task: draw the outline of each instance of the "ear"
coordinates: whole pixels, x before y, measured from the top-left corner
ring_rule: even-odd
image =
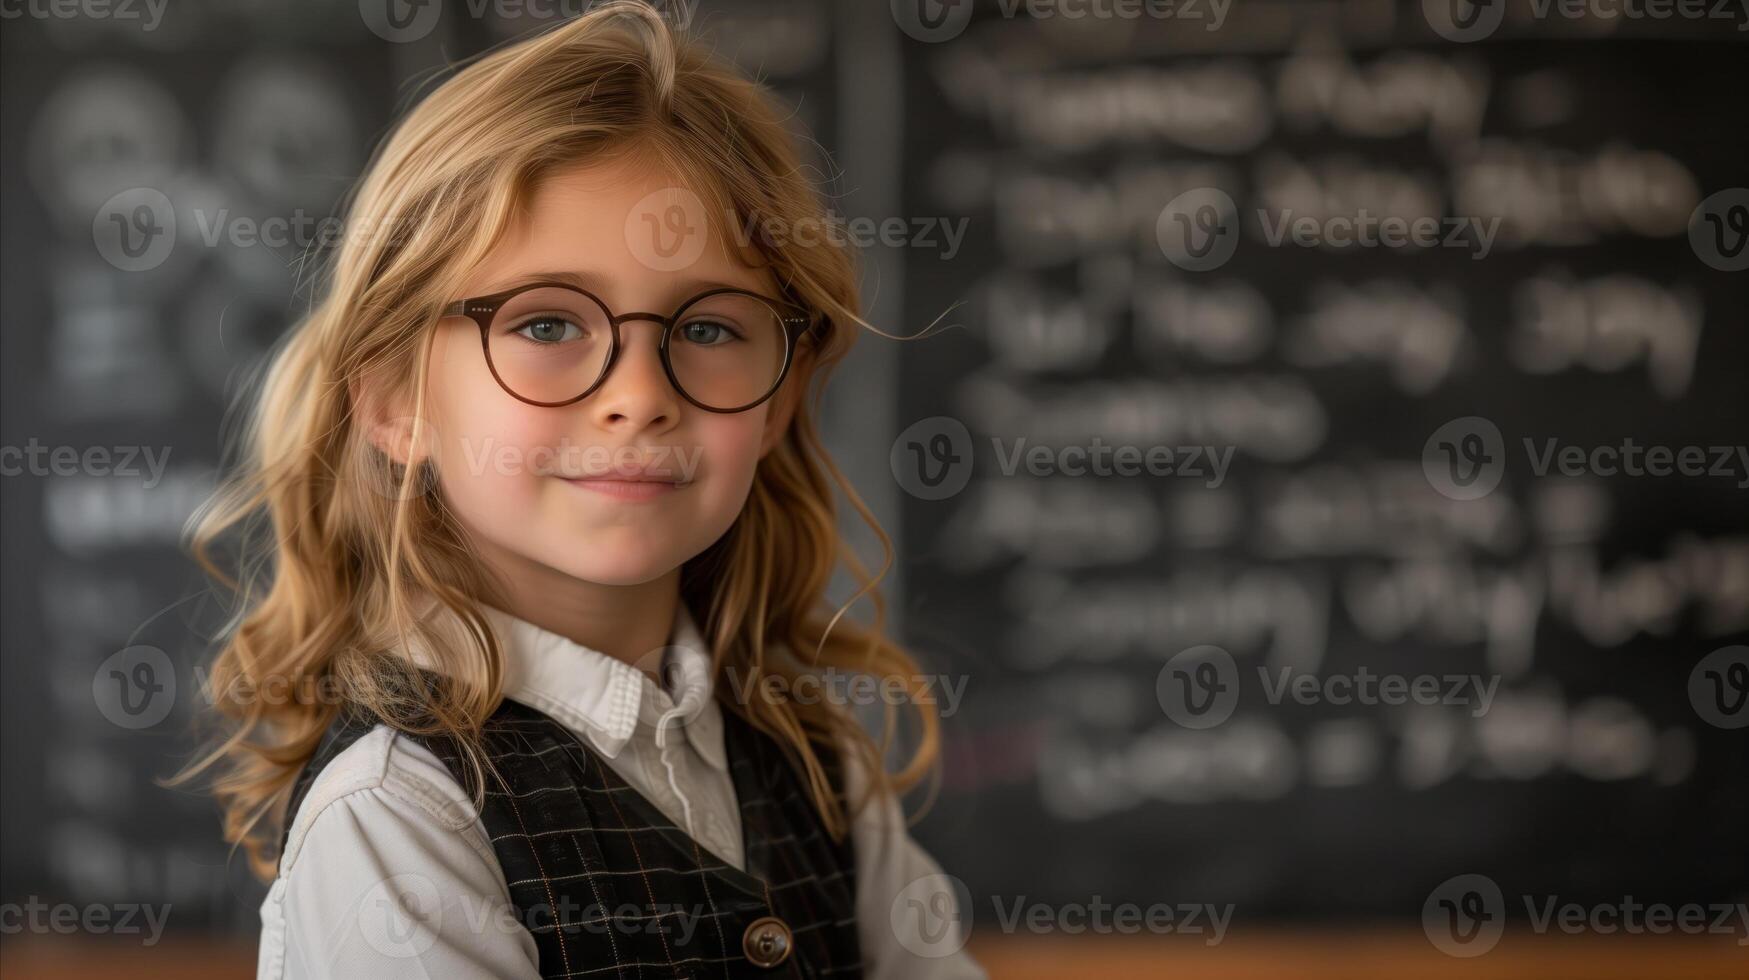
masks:
[[[789,371],[779,391],[772,397],[766,419],[760,449],[761,459],[777,445],[789,428],[792,419],[806,393],[807,383],[812,375],[813,359],[811,349],[798,345]]]
[[[349,391],[355,410],[357,423],[368,441],[392,460],[402,465],[411,465],[428,458],[431,435],[429,422],[419,425],[418,420],[402,398],[395,394],[382,378],[350,381]]]

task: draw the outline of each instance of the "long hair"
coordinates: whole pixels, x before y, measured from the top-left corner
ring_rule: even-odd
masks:
[[[505,606],[491,578],[476,562],[426,460],[401,466],[365,434],[359,392],[366,379],[383,379],[424,415],[426,356],[444,305],[505,232],[537,183],[556,169],[634,149],[653,154],[705,201],[713,224],[731,215],[744,227],[822,227],[829,217],[767,92],[675,30],[645,2],[615,2],[469,62],[412,109],[378,148],[345,205],[344,234],[309,312],[281,339],[265,369],[224,482],[189,522],[184,547],[235,600],[208,675],[215,739],[171,784],[211,768],[226,840],[243,846],[256,876],[272,879],[289,790],[339,709],[358,710],[410,733],[452,736],[462,745],[477,802],[483,793],[483,724],[504,697],[505,657],[479,603]],[[842,241],[795,242],[751,240],[789,297],[816,313],[821,325],[798,353],[790,381],[804,392],[778,444],[761,460],[747,501],[730,531],[681,570],[681,597],[711,648],[717,673],[786,683],[743,686],[764,694],[725,703],[783,746],[829,830],[840,838],[869,795],[901,793],[934,771],[940,721],[911,657],[883,634],[884,602],[875,584],[892,562],[892,543],[820,443],[815,418],[826,378],[851,347],[860,324],[855,256]],[[889,703],[879,740],[841,706],[780,696],[802,675],[829,669],[899,679],[911,693],[905,718]],[[836,485],[881,542],[885,563],[871,576],[837,531]],[[869,775],[870,793],[851,800],[830,762],[843,751]],[[404,652],[415,642],[434,655],[446,683],[426,686]],[[841,562],[860,588],[834,611],[824,593]],[[894,770],[885,766],[897,731],[914,747]],[[443,629],[422,612],[433,600],[464,629]],[[874,606],[872,625],[844,618],[865,594]],[[229,575],[214,553],[229,546],[239,575]],[[308,697],[317,687],[343,696]]]

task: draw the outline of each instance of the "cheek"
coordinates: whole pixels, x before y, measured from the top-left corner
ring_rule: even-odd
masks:
[[[757,468],[766,410],[762,406],[757,410],[730,416],[711,416],[698,427],[706,465],[722,489],[738,495],[737,500],[744,500]]]
[[[765,412],[762,408],[735,416],[711,416],[696,422],[691,446],[681,451],[689,453],[689,462],[698,467],[703,478],[690,492],[696,494],[689,505],[694,525],[687,533],[689,547],[696,552],[718,538],[732,526],[744,508],[757,471]]]
[[[452,332],[438,335],[431,354],[429,400],[439,475],[446,495],[464,518],[490,524],[490,515],[510,511],[504,504],[532,501],[538,490],[538,479],[530,468],[541,459],[539,447],[557,444],[563,432],[563,414],[528,405],[506,395],[489,373],[475,335]]]

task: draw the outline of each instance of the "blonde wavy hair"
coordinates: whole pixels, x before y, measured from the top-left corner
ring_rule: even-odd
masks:
[[[400,466],[371,443],[358,399],[366,379],[386,378],[417,407],[425,405],[425,357],[442,309],[506,230],[533,188],[554,169],[632,149],[651,151],[709,204],[712,217],[733,215],[745,227],[802,227],[828,219],[823,200],[805,177],[793,140],[763,88],[721,63],[643,2],[616,2],[470,61],[411,110],[380,146],[345,206],[345,235],[327,268],[320,299],[275,348],[222,485],[190,520],[183,547],[235,600],[208,676],[214,742],[166,784],[175,785],[215,766],[210,790],[221,803],[225,839],[246,849],[251,870],[264,881],[274,877],[290,788],[343,704],[412,733],[454,736],[468,761],[476,803],[483,798],[481,732],[503,696],[504,655],[478,603],[506,607],[493,580],[479,567],[426,462]],[[820,443],[814,418],[826,378],[851,347],[860,324],[856,256],[840,242],[798,245],[753,241],[788,297],[819,314],[822,328],[798,350],[789,381],[804,391],[779,443],[760,461],[749,497],[730,531],[682,569],[681,596],[711,647],[717,671],[789,683],[748,685],[761,695],[724,703],[784,746],[830,832],[841,839],[852,815],[874,795],[902,793],[934,772],[940,722],[911,657],[883,634],[885,604],[875,585],[892,562],[892,543]],[[906,718],[890,705],[878,740],[843,707],[782,697],[798,677],[828,668],[900,679],[912,693]],[[886,560],[872,577],[838,534],[834,484],[875,532]],[[830,763],[845,751],[868,777],[869,792],[852,800]],[[426,687],[404,651],[416,641],[432,652],[447,682]],[[824,594],[841,561],[860,586],[835,612]],[[421,596],[442,604],[466,629],[438,630],[421,612]],[[897,731],[914,747],[895,772],[886,768]],[[872,627],[843,617],[863,595],[874,605]],[[240,573],[233,578],[214,555],[225,544]],[[318,686],[339,696],[307,697]]]

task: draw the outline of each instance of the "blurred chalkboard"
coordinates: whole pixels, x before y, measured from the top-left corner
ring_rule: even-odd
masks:
[[[978,898],[1235,903],[1240,918],[1415,916],[1430,888],[1459,873],[1486,874],[1512,892],[1696,902],[1744,898],[1749,757],[1732,651],[1749,633],[1749,462],[1718,476],[1538,475],[1524,447],[1739,447],[1749,429],[1742,231],[1748,219],[1749,140],[1739,120],[1749,61],[1735,23],[1526,20],[1518,6],[1488,37],[1453,42],[1430,27],[1419,2],[1181,4],[1172,18],[1041,18],[1033,5],[767,2],[696,7],[719,49],[776,89],[824,153],[812,162],[863,245],[870,318],[902,333],[944,311],[963,328],[904,345],[866,337],[835,384],[826,439],[898,542],[893,588],[903,637],[952,682],[943,791],[918,834]],[[0,446],[113,452],[110,474],[7,473],[0,508],[1,901],[168,902],[172,930],[253,930],[259,890],[221,843],[210,799],[152,785],[187,758],[191,696],[155,720],[105,711],[108,659],[134,646],[160,650],[185,693],[221,619],[174,543],[211,483],[229,396],[306,303],[307,246],[394,117],[444,64],[541,25],[435,4],[394,35],[359,2],[171,2],[160,22],[36,16],[8,22],[0,40],[0,278]],[[1488,708],[1269,703],[1256,668],[1313,677],[1475,675],[1497,680]],[[1286,210],[1320,225],[1364,211],[1375,218],[1471,218],[1447,248],[1270,244]],[[1169,476],[1031,476],[1027,450],[1093,444],[1212,449]],[[166,255],[108,250],[100,228],[140,187],[163,194],[181,222]],[[1198,729],[1167,713],[1179,674],[1233,690],[1230,717]],[[1493,465],[1499,486],[1468,497]]]
[[[1456,874],[1486,874],[1509,895],[1560,895],[1564,901],[1740,902],[1749,891],[1749,727],[1744,656],[1749,620],[1749,329],[1749,130],[1740,124],[1749,53],[1734,22],[1534,20],[1514,3],[1487,37],[1452,41],[1431,27],[1421,4],[1237,4],[1214,30],[1211,9],[1177,18],[1035,19],[979,4],[970,19],[920,21],[906,47],[906,217],[968,218],[959,252],[920,241],[906,251],[907,322],[922,325],[957,301],[957,330],[901,347],[901,435],[891,457],[901,498],[909,640],[967,683],[949,724],[945,783],[923,836],[975,894],[1043,902],[1234,903],[1238,918],[1417,917],[1431,890]],[[1621,455],[1699,447],[1704,473],[1628,476],[1598,446]],[[1431,703],[1340,703],[1369,675],[1425,684]],[[1351,243],[1369,220],[1433,223],[1429,245]],[[1129,447],[1132,474],[1067,474],[1101,447]],[[1143,466],[1152,447],[1171,449],[1173,468]],[[1307,678],[1312,695],[1280,694],[1284,678]]]

